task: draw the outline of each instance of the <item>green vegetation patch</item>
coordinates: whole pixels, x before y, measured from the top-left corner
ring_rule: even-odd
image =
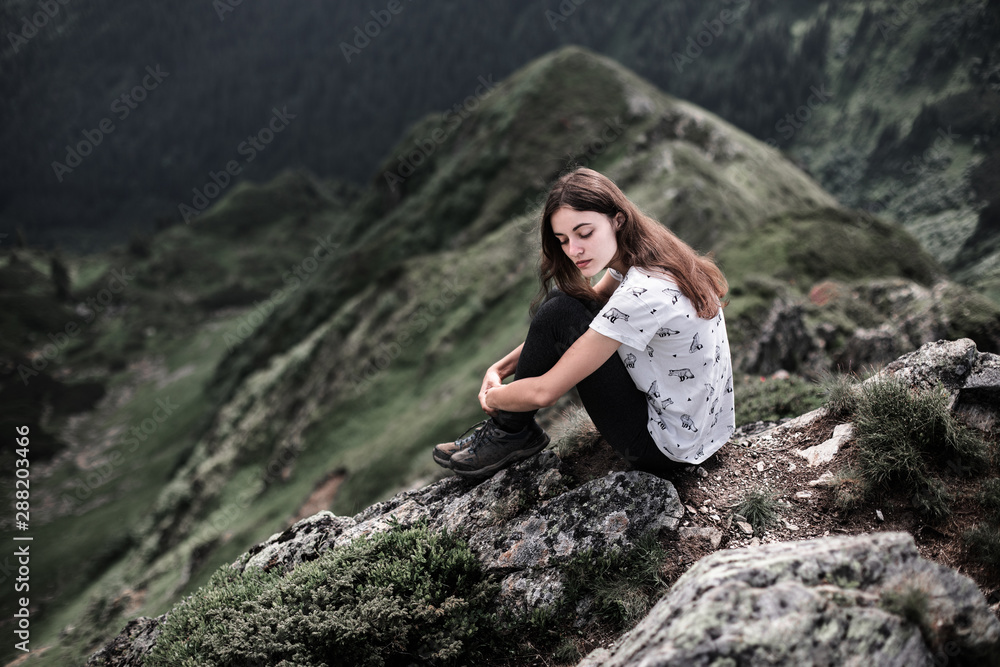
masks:
[[[631,549],[616,549],[602,555],[585,552],[573,559],[564,569],[566,577],[565,596],[562,605],[567,613],[574,613],[581,603],[588,604],[597,618],[619,630],[631,628],[648,613],[660,595],[666,590],[667,584],[661,573],[661,567],[666,558],[666,552],[657,540],[655,533],[649,533],[638,540]]]
[[[758,489],[747,492],[733,508],[735,513],[743,516],[754,529],[755,534],[760,535],[770,526],[777,522],[779,517],[777,497],[769,489]]]
[[[854,416],[855,431],[859,448],[858,471],[866,483],[874,490],[900,489],[913,494],[913,505],[935,518],[943,518],[949,511],[950,493],[940,478],[940,474],[979,474],[986,471],[989,461],[988,449],[981,436],[955,419],[948,406],[948,396],[942,389],[914,390],[900,379],[890,377],[861,385]]]
[[[797,376],[790,376],[784,379],[745,376],[735,387],[736,395],[736,424],[741,425],[762,421],[777,421],[784,418],[798,416],[819,407],[823,404],[823,392],[819,385]]]
[[[468,545],[449,534],[432,532],[425,525],[412,528],[397,528],[326,552],[314,561],[300,565],[287,575],[250,569],[243,573],[223,566],[204,587],[170,614],[147,665],[169,667],[184,665],[238,666],[288,664],[329,664],[375,665],[432,661],[441,665],[474,659],[484,633],[492,630],[491,618],[487,611],[496,593],[496,585],[485,576]]]

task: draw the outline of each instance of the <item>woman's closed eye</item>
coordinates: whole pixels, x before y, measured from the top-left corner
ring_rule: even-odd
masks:
[[[581,239],[586,239],[590,237],[593,233],[593,231],[592,231],[585,234],[582,234],[578,237]],[[568,239],[564,238],[563,238],[559,241],[560,245],[565,245],[568,241]]]

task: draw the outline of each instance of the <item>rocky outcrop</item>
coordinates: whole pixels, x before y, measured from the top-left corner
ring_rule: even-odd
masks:
[[[619,472],[576,486],[561,471],[560,458],[550,450],[501,472],[478,484],[454,476],[421,489],[402,493],[351,518],[339,517],[324,511],[300,522],[254,548],[234,566],[241,568],[281,569],[288,570],[328,549],[394,526],[411,526],[425,521],[431,529],[447,531],[463,537],[478,556],[485,571],[503,576],[501,604],[513,612],[551,605],[557,600],[563,581],[558,567],[584,552],[604,553],[629,546],[648,532],[676,528],[685,511],[671,482],[637,471]]]
[[[302,520],[253,548],[231,566],[242,571],[250,568],[289,571],[327,550],[377,532],[422,524],[461,536],[478,556],[485,571],[501,577],[500,609],[513,615],[557,604],[564,583],[560,567],[583,553],[606,554],[617,549],[626,550],[647,533],[676,529],[684,512],[673,483],[639,471],[615,472],[579,485],[563,473],[564,464],[551,449],[504,470],[479,484],[454,476],[374,505],[352,518],[336,516],[326,510]],[[88,664],[125,667],[142,664],[142,657],[152,648],[164,616],[157,619],[141,618],[129,624],[118,638],[92,657]]]
[[[953,282],[942,281],[930,288],[900,277],[849,284],[827,279],[813,286],[807,298],[789,294],[774,300],[757,325],[748,327],[755,332],[743,350],[734,350],[734,361],[747,373],[768,375],[781,369],[811,375],[833,370],[852,372],[889,363],[923,345],[945,338],[971,337],[982,351],[993,352],[1000,349],[1000,309]]]
[[[991,431],[1000,419],[1000,356],[978,350],[975,342],[968,338],[952,341],[939,341],[924,345],[917,350],[901,357],[884,367],[883,374],[892,374],[916,388],[927,389],[942,387],[950,396],[951,409],[968,424],[983,431]]]
[[[156,618],[143,617],[130,621],[116,638],[93,654],[87,662],[87,666],[142,667],[145,663],[145,659],[153,647],[160,634],[166,615],[162,615]]]
[[[600,648],[580,663],[580,667],[639,665],[672,666],[758,664],[795,666],[856,664],[912,666],[938,664],[988,665],[995,664],[1000,653],[1000,625],[974,583],[964,576],[920,557],[911,536],[903,532],[769,544],[758,548],[723,551],[705,557],[681,577],[644,620],[609,650]]]

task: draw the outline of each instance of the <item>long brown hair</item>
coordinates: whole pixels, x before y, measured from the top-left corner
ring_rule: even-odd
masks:
[[[564,251],[553,231],[551,218],[556,211],[564,207],[583,212],[594,211],[621,221],[616,233],[617,251],[615,258],[625,268],[633,267],[669,273],[681,291],[693,304],[699,317],[709,319],[717,315],[722,305],[720,301],[728,292],[728,283],[711,257],[701,255],[661,224],[640,211],[609,178],[589,168],[578,168],[560,178],[551,189],[544,207],[541,222],[541,236],[542,254],[540,268],[541,290],[532,305],[533,312],[554,283],[562,292],[580,299],[600,301],[598,294]]]

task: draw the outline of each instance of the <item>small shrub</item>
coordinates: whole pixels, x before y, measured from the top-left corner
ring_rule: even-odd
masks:
[[[929,479],[927,484],[915,492],[913,498],[913,506],[934,520],[941,520],[950,515],[950,504],[953,498],[944,483],[939,479]]]
[[[285,664],[331,664],[380,665],[401,660],[447,664],[460,660],[474,661],[484,633],[493,629],[489,611],[497,587],[483,577],[478,561],[466,544],[445,533],[433,533],[423,526],[406,529],[397,528],[323,553],[317,560],[300,565],[287,575],[250,569],[243,573],[224,566],[208,584],[171,613],[147,663],[152,666],[201,665],[231,666]]]
[[[957,460],[968,464],[971,471],[983,470],[988,463],[987,446],[976,432],[958,423],[949,410],[947,395],[941,390],[915,391],[898,379],[892,377],[862,385],[855,414],[855,431],[859,448],[859,470],[874,486],[884,489],[900,484],[907,492],[922,492],[935,486],[929,471],[943,468]]]
[[[667,555],[652,532],[638,540],[633,548],[627,551],[620,550],[601,556],[585,552],[566,565],[566,590],[565,607],[572,610],[580,600],[588,596],[593,598],[595,612],[598,617],[619,629],[630,628],[646,615],[665,586],[660,569]]]
[[[749,491],[734,508],[734,512],[743,516],[753,526],[755,534],[761,534],[771,525],[776,522],[779,516],[777,499],[771,491],[764,489]]]

